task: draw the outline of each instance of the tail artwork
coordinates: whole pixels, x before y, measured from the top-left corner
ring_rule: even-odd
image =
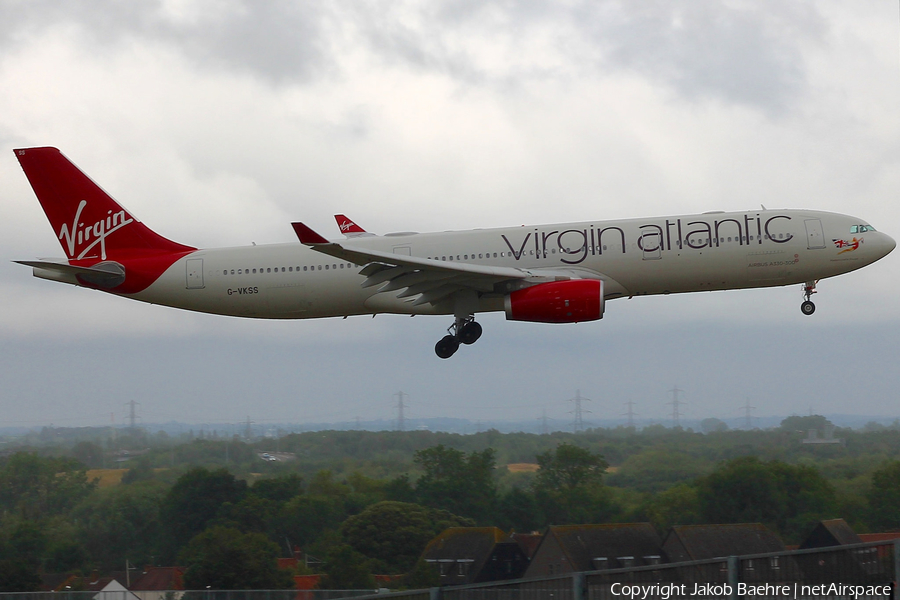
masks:
[[[373,236],[374,234],[368,232],[362,228],[343,214],[338,214],[333,216],[341,232],[346,238],[365,237]]]
[[[22,262],[37,269],[49,271],[47,278],[64,280],[75,276],[79,284],[107,289],[120,293],[133,293],[145,288],[166,268],[182,256],[197,249],[176,243],[159,235],[144,225],[82,172],[55,147],[39,147],[14,151],[66,255],[67,262]]]

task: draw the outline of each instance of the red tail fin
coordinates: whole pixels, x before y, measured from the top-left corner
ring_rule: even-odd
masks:
[[[141,223],[74,165],[55,147],[18,149],[14,151],[69,260],[113,260],[188,252],[196,249],[169,240],[157,234]]]

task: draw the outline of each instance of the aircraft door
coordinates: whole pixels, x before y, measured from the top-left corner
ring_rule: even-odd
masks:
[[[653,260],[661,258],[662,238],[661,232],[655,229],[652,231],[644,231],[641,236],[640,240],[640,244],[643,254],[643,260]]]
[[[186,289],[201,289],[205,288],[203,274],[203,259],[201,258],[186,259]]]
[[[393,253],[402,255],[411,256],[411,246],[393,246]]]
[[[823,249],[826,247],[825,242],[821,219],[807,219],[805,222],[808,244],[808,249]]]

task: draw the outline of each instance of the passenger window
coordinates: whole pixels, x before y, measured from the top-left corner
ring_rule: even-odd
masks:
[[[493,256],[495,258],[497,258],[497,253],[494,253]]]
[[[465,260],[468,260],[468,254],[465,254],[464,257]]]
[[[322,270],[322,265],[318,265],[318,269],[316,270]]]
[[[256,273],[256,269],[254,267],[253,271],[254,275]]]
[[[325,266],[325,270],[329,270],[329,265],[326,264]]]
[[[303,271],[307,271],[307,266],[304,266],[303,269]]]
[[[281,270],[281,272],[285,272],[285,267],[282,267]]]
[[[232,268],[231,273],[233,276],[235,273],[235,272]]]

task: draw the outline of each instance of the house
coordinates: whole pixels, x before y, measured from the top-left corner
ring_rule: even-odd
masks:
[[[727,558],[731,556],[743,556],[779,552],[785,551],[785,546],[778,536],[760,523],[746,523],[742,524],[728,524],[673,526],[668,533],[662,547],[670,562],[700,561],[720,558],[724,559],[719,565],[700,567],[694,575],[701,581],[710,579],[709,569],[717,570],[721,574],[727,572]],[[764,559],[748,559],[741,562],[743,581],[750,582],[776,580],[781,570],[787,567],[785,557],[777,556]]]
[[[796,559],[802,570],[810,577],[816,577],[823,581],[833,581],[838,582],[849,573],[861,581],[877,581],[879,577],[884,577],[889,563],[884,552],[879,552],[879,547],[854,548],[838,553],[834,552],[799,555]],[[799,547],[801,549],[831,548],[864,543],[863,537],[855,533],[848,523],[842,519],[820,520]]]
[[[130,592],[120,583],[115,579],[105,578],[106,584],[93,596],[92,600],[140,600],[137,596]]]
[[[800,545],[798,549],[818,548],[862,543],[864,541],[853,530],[844,519],[832,519],[820,521]]]
[[[511,535],[512,539],[518,543],[530,561],[538,547],[543,536],[537,532],[533,532],[531,533],[512,533]]]
[[[662,563],[661,540],[650,523],[629,523],[625,524],[599,524],[552,526],[548,528],[533,556],[525,577],[530,578],[543,577],[576,572],[650,565]]]
[[[697,525],[673,526],[668,533],[662,547],[671,562],[682,562],[784,551],[784,545],[778,536],[760,523]]]
[[[164,567],[146,566],[139,575],[134,576],[129,589],[141,600],[159,600],[160,596],[159,592],[175,591],[171,600],[179,600],[184,592],[183,578],[185,567]]]
[[[440,577],[440,586],[457,585],[520,578],[528,567],[528,558],[519,544],[497,527],[453,527],[447,529],[435,538],[427,545],[422,557],[426,562],[434,566]]]

